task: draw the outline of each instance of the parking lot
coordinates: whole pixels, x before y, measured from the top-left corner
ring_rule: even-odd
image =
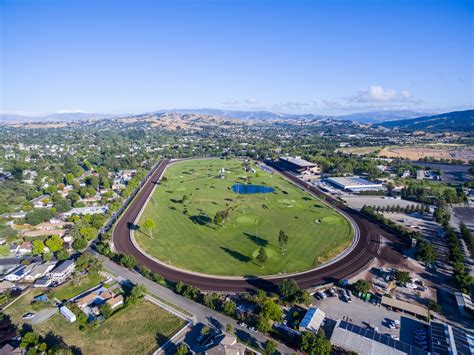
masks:
[[[364,327],[372,326],[373,328],[377,327],[380,333],[394,335],[398,338],[400,335],[400,329],[391,329],[389,326],[390,321],[401,321],[400,313],[390,311],[384,307],[369,302],[365,302],[358,298],[352,295],[352,303],[345,303],[339,296],[330,297],[330,296],[323,300],[318,300],[314,299],[313,306],[322,309],[326,314],[326,319],[335,321],[339,319],[344,319],[354,324]]]

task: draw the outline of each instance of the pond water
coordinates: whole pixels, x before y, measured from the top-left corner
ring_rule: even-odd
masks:
[[[231,187],[234,192],[241,194],[247,194],[266,193],[270,193],[274,191],[274,189],[270,187],[259,185],[236,184]]]

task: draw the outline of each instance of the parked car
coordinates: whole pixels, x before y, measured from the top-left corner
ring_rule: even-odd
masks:
[[[237,324],[245,328],[248,328],[248,325],[244,322],[240,322]]]
[[[29,312],[25,314],[22,317],[22,319],[27,320],[31,319],[35,317],[35,314],[33,313]]]
[[[249,327],[248,329],[253,332],[257,332],[257,329],[256,328],[252,326],[253,327]]]

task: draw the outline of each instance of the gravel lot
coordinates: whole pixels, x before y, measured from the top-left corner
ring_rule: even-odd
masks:
[[[46,308],[39,311],[35,313],[35,317],[28,321],[27,322],[31,324],[38,324],[43,322],[47,320],[51,317],[57,312],[58,312],[58,308],[52,308]]]

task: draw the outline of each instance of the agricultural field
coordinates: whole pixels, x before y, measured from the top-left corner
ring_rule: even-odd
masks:
[[[120,309],[96,328],[91,327],[81,331],[77,323],[70,323],[58,312],[54,313],[50,318],[38,324],[31,324],[32,330],[46,338],[48,343],[55,344],[65,343],[69,346],[77,348],[77,353],[88,354],[102,354],[106,353],[121,354],[140,354],[151,353],[159,346],[163,344],[177,332],[184,324],[183,320],[167,312],[163,309],[145,300],[141,300],[136,304]],[[34,290],[23,296],[4,312],[10,316],[13,322],[19,326],[24,322],[20,317],[27,312],[40,312],[40,309],[31,305],[33,297],[44,291]],[[44,309],[55,307],[49,303]]]
[[[262,170],[253,163],[246,166],[242,160],[206,159],[179,162],[169,166],[164,175],[164,180],[155,190],[138,223],[139,227],[134,236],[141,248],[154,257],[173,266],[207,274],[234,276],[253,276],[295,272],[311,269],[335,257],[350,245],[353,235],[351,225],[344,217],[278,175]],[[232,186],[240,185],[241,193],[250,185],[256,186],[256,190],[246,194],[234,192]],[[279,242],[280,230],[289,237],[283,251]],[[263,263],[255,261],[261,247],[268,257]],[[150,230],[142,226],[147,219],[153,219],[155,226]],[[269,190],[264,193],[258,190]]]

